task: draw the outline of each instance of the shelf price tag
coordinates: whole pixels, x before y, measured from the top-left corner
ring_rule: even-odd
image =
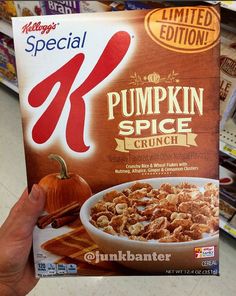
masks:
[[[233,156],[236,156],[236,149],[229,147],[231,146],[225,145],[223,148],[224,151],[227,152]]]
[[[236,237],[236,229],[233,228],[227,224],[225,224],[224,227],[225,230],[229,233],[235,237]]]

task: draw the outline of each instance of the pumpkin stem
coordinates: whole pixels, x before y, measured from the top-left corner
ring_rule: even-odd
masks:
[[[47,157],[52,160],[56,160],[59,163],[60,167],[60,175],[59,173],[58,178],[63,179],[69,179],[70,177],[68,173],[67,167],[66,163],[62,157],[56,154],[51,154]]]

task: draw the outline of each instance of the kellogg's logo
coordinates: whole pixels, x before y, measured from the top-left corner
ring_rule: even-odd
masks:
[[[38,31],[42,34],[47,34],[51,31],[56,29],[57,23],[56,25],[53,21],[51,24],[47,25],[48,24],[42,25],[41,21],[37,22],[30,22],[23,26],[22,29],[22,33],[28,34],[30,32],[34,31]]]

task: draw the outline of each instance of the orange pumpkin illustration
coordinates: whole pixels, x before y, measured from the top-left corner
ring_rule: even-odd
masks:
[[[74,201],[78,201],[82,205],[92,194],[91,188],[85,180],[77,174],[73,173],[68,173],[66,162],[64,160],[61,156],[54,154],[50,154],[49,159],[55,160],[59,163],[60,167],[60,173],[56,173],[50,174],[44,177],[40,180],[39,185],[45,190],[46,194],[46,199],[45,210],[50,213],[60,208],[64,207]]]

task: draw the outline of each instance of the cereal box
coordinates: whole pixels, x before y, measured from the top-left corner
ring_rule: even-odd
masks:
[[[0,18],[4,20],[5,21],[11,22],[11,17],[15,17],[17,14],[16,6],[15,5],[14,1],[8,1],[2,0],[0,3]]]
[[[223,153],[224,152],[220,152],[220,165],[219,169],[220,177],[220,203],[219,208],[221,216],[222,216],[228,220],[230,220],[236,213],[236,195],[235,191],[236,183],[236,170],[235,168],[236,160],[232,157]]]
[[[42,12],[43,2],[41,1],[15,1],[15,5],[17,10],[17,16],[26,16],[41,15],[44,13]]]
[[[45,13],[46,14],[64,14],[79,13],[80,11],[80,2],[78,1],[57,1],[53,0],[55,1],[44,1]]]
[[[44,189],[46,196],[45,208],[37,223],[34,234],[34,252],[36,277],[67,275],[142,275],[150,274],[179,275],[218,275],[218,185],[219,57],[219,41],[220,31],[218,7],[213,6],[189,7],[185,6],[147,10],[49,16],[38,16],[26,18],[14,18],[13,26],[23,125],[28,184],[30,190],[33,184],[37,183]]]
[[[113,4],[113,1],[85,1],[81,0],[80,3],[80,12],[83,13],[99,12],[103,12],[112,11],[114,6],[115,2]]]
[[[17,78],[16,75],[16,69],[14,51],[13,44],[13,40],[9,37],[1,33],[0,34],[0,78],[6,79],[10,81],[16,85]]]
[[[220,117],[221,115],[220,127],[221,131],[223,129],[226,122],[233,114],[235,109],[236,101],[236,60],[235,58],[236,54],[235,37],[233,33],[228,32],[224,30],[221,39],[221,45],[220,68]]]

